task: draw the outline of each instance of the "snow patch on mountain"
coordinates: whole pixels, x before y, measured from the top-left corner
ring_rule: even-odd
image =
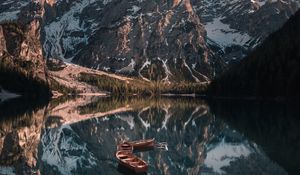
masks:
[[[191,75],[194,79],[195,81],[199,83],[200,81],[193,73],[193,72],[189,66],[183,58],[183,65],[187,68]]]
[[[49,24],[44,27],[45,34],[45,38],[44,42],[43,47],[46,52],[45,55],[47,58],[51,57],[60,58],[66,62],[70,62],[72,57],[68,58],[65,57],[67,51],[74,51],[76,47],[80,44],[85,44],[88,42],[88,38],[90,37],[89,33],[93,33],[97,25],[93,24],[90,26],[86,25],[86,23],[93,23],[93,21],[81,21],[79,17],[83,9],[94,2],[94,0],[84,0],[74,4],[69,11],[65,12],[64,15],[59,18],[55,21]],[[87,32],[87,30],[91,30],[93,32]],[[79,33],[77,34],[71,35],[73,33]],[[72,54],[73,56],[77,54]]]
[[[9,1],[4,1],[0,2],[0,22],[9,21],[13,21],[18,19],[18,15],[23,7],[27,6],[30,2],[31,1],[21,0],[16,2],[15,0],[7,0]]]
[[[256,20],[258,23],[260,19],[257,19],[257,14],[261,15],[263,19],[268,17],[266,14],[270,13],[275,19],[277,19],[276,15],[278,15],[278,20],[280,20],[280,12],[279,8],[287,10],[293,8],[300,8],[300,0],[204,0],[202,6],[196,7],[196,11],[202,16],[208,36],[208,38],[223,47],[234,45],[238,45],[242,46],[246,48],[254,48],[261,40],[257,39],[267,37],[262,34],[260,36],[252,31],[244,28],[244,24],[246,26],[252,21],[248,19]],[[245,18],[245,24],[242,23],[240,18]],[[275,9],[277,11],[274,15],[274,10],[271,9]],[[244,29],[242,33],[240,29]]]
[[[136,63],[133,58],[132,60],[131,58],[131,61],[128,65],[128,66],[122,68],[116,71],[116,72],[123,73],[132,73],[134,70],[134,66],[135,68]]]
[[[260,6],[266,5],[264,4],[268,1],[266,0],[251,0],[251,3],[256,4],[258,4]],[[273,1],[275,0],[271,0]]]
[[[220,18],[215,18],[213,21],[206,24],[205,25],[205,30],[206,28],[208,38],[224,48],[227,46],[234,45],[238,45],[243,46],[247,44],[251,39],[251,37],[247,34],[243,34],[233,29],[231,29],[229,25],[222,22],[222,18],[218,17]]]
[[[161,60],[163,64],[163,66],[166,76],[163,80],[163,81],[167,82],[171,82],[169,80],[169,76],[172,76],[173,75],[168,66],[167,63],[168,60],[167,59],[165,60]]]
[[[141,7],[139,7],[135,5],[133,5],[131,9],[129,9],[127,10],[133,13],[131,14],[136,14],[140,9],[141,11]]]
[[[1,22],[4,21],[16,20],[18,17],[17,15],[21,12],[17,10],[18,11],[5,12],[0,14],[0,20]]]
[[[148,57],[141,67],[138,72],[140,77],[144,80],[146,81],[150,81],[150,80],[144,77],[141,73],[141,71],[151,65],[151,61],[149,61]]]

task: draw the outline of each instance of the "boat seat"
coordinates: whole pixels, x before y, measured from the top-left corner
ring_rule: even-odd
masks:
[[[125,144],[121,145],[121,147],[130,147],[132,146],[128,144]]]
[[[132,166],[137,167],[145,167],[145,164],[144,164],[140,162],[134,162],[129,164]]]
[[[126,161],[131,161],[135,159],[133,158],[127,158],[122,160]]]

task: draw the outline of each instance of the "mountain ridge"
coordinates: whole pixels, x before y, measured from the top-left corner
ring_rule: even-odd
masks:
[[[209,0],[199,2],[194,0],[175,1],[119,1],[115,0],[105,1],[74,1],[70,2],[65,0],[51,1],[40,0],[31,2],[19,1],[19,8],[11,1],[0,4],[3,11],[0,15],[0,20],[14,21],[21,26],[32,26],[32,31],[25,32],[23,37],[33,44],[34,53],[27,46],[19,47],[24,57],[33,57],[41,61],[40,67],[34,69],[41,74],[33,74],[32,77],[40,78],[54,89],[61,88],[63,93],[78,93],[76,88],[69,89],[54,81],[57,78],[64,79],[58,76],[50,78],[51,82],[46,81],[48,75],[45,65],[44,57],[51,61],[52,57],[68,61],[72,61],[78,64],[95,69],[132,77],[136,81],[143,85],[147,84],[157,90],[162,85],[170,87],[178,86],[186,92],[195,92],[201,86],[205,87],[215,76],[220,75],[230,62],[241,59],[248,52],[248,48],[255,47],[258,43],[246,26],[254,24],[252,22],[246,24],[238,22],[242,18],[261,24],[264,20],[279,19],[278,24],[266,23],[267,28],[261,28],[265,33],[260,37],[264,38],[272,27],[276,28],[299,7],[299,0],[277,1],[235,1],[219,0],[214,3]],[[99,81],[111,79],[108,77],[89,77],[85,75],[80,78],[93,86],[104,87]],[[214,40],[210,34],[215,34],[225,40]],[[1,41],[2,45],[6,45],[5,40]],[[225,41],[225,46],[219,43]],[[262,15],[263,20],[257,19]],[[28,70],[28,72],[35,72],[35,70]],[[185,88],[188,84],[192,88]],[[123,84],[117,81],[118,86]],[[246,45],[254,41],[250,46]],[[106,84],[104,90],[108,90]],[[253,28],[262,27],[258,25]],[[7,48],[3,47],[1,52]],[[179,91],[176,87],[175,93]],[[8,15],[3,18],[3,14]],[[92,87],[91,92],[95,91]]]
[[[236,1],[220,0],[213,2],[209,0],[201,1],[192,0],[190,1],[157,1],[156,8],[154,2],[142,1],[130,1],[126,2],[113,0],[109,1],[85,1],[69,3],[62,0],[45,10],[45,17],[53,20],[46,20],[44,35],[43,46],[46,57],[55,57],[70,61],[74,58],[74,62],[91,68],[120,73],[126,75],[132,75],[148,79],[157,79],[166,80],[177,81],[182,79],[192,81],[206,81],[221,73],[227,65],[223,63],[225,62],[229,64],[237,59],[240,59],[248,54],[251,49],[255,47],[274,30],[278,29],[299,7],[299,0],[277,1],[253,1],[248,0]],[[204,48],[204,52],[209,58],[205,57],[191,58],[201,54],[197,53],[188,47],[183,47],[179,49],[190,54],[183,54],[182,59],[180,57],[171,59],[165,53],[172,55],[178,48],[169,49],[166,43],[177,43],[173,42],[175,36],[167,34],[167,36],[162,35],[165,41],[160,41],[160,32],[156,30],[158,23],[151,24],[153,21],[157,21],[165,18],[163,14],[160,16],[156,14],[157,10],[162,13],[169,14],[169,25],[174,25],[182,19],[188,21],[188,17],[181,14],[186,11],[185,3],[190,4],[188,13],[193,12],[195,16],[200,19],[200,22],[196,22],[196,26],[202,26],[199,31],[202,31],[199,36],[203,37],[204,42],[194,42],[192,45],[198,44],[200,48]],[[143,55],[144,50],[136,50],[142,46],[147,52],[147,46],[131,36],[136,35],[139,27],[135,25],[134,19],[141,15],[144,22],[150,21],[151,29],[143,27],[144,33],[155,36],[149,41],[155,43],[156,47],[150,51],[149,58],[142,58],[136,59],[136,55]],[[112,42],[104,36],[99,28],[111,26],[110,20],[120,25],[118,29],[114,29],[115,35],[119,35],[117,30],[124,30],[122,35],[118,36],[113,36]],[[125,43],[125,52],[129,47],[134,54],[123,54],[119,55],[117,50],[121,48],[119,43]],[[210,36],[219,36],[224,38],[225,45],[220,44],[219,40]],[[107,42],[102,46],[110,51],[96,47],[102,40]],[[149,73],[153,69],[158,71],[157,75]],[[178,60],[184,60],[178,65],[174,64]],[[206,63],[201,60],[209,60],[209,64]],[[194,28],[192,24],[186,28]],[[131,20],[126,22],[126,16]],[[172,79],[170,73],[174,74]],[[156,58],[159,52],[159,59]],[[174,16],[179,16],[176,20]],[[71,21],[69,26],[67,21]],[[184,33],[184,24],[183,31],[179,31]],[[126,41],[121,38],[125,37]],[[123,26],[123,23],[128,25]]]
[[[210,86],[210,94],[214,96],[243,96],[266,97],[297,97],[300,95],[298,81],[300,77],[300,42],[300,10],[293,15],[283,27],[269,36],[256,50],[243,60],[235,65],[224,74],[217,78]]]

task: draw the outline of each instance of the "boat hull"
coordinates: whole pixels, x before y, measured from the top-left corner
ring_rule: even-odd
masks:
[[[119,161],[119,164],[123,167],[129,169],[134,172],[137,173],[146,173],[148,170],[148,166],[141,168],[136,168],[132,167],[125,163],[121,161]]]
[[[133,150],[133,146],[130,144],[126,142],[124,142],[124,143],[117,145],[117,150],[120,151],[124,151],[131,152],[132,154]]]
[[[129,142],[127,142],[133,146],[133,150],[144,150],[153,149],[155,145],[155,139],[150,139],[146,140],[138,141]]]

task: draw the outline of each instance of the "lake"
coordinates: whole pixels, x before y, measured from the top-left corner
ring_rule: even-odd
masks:
[[[156,149],[135,153],[149,164],[148,175],[168,174],[172,175],[179,174],[214,174],[300,174],[300,151],[299,106],[294,103],[289,103],[269,101],[220,100],[210,101],[189,97],[164,97],[152,99],[142,98],[121,98],[85,96],[54,99],[50,102],[16,99],[0,103],[0,174],[43,174],[47,175],[74,174],[106,174],[119,175],[132,173],[119,166],[115,157],[116,145],[122,141],[155,138],[157,142],[167,142],[168,150]]]

